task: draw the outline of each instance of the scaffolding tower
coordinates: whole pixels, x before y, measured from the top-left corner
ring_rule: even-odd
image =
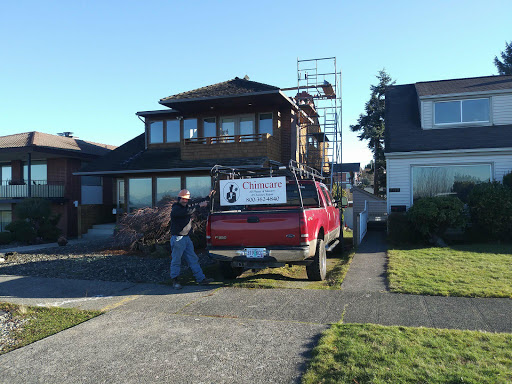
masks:
[[[339,72],[336,65],[336,57],[321,58],[301,60],[297,58],[297,90],[296,101],[303,114],[303,122],[299,131],[299,161],[307,165],[318,169],[332,191],[333,184],[333,174],[334,164],[342,163],[342,126],[341,69]]]

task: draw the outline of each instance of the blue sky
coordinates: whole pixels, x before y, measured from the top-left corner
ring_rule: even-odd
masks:
[[[378,71],[383,68],[400,84],[464,77],[496,75],[493,58],[505,49],[505,41],[512,41],[512,0],[464,1],[317,1],[313,2],[263,1],[254,2],[226,1],[32,1],[1,2],[0,43],[0,135],[31,131],[51,133],[71,131],[82,139],[120,145],[144,131],[134,112],[163,108],[157,103],[160,98],[206,85],[248,75],[252,80],[282,87],[296,86],[297,58],[304,59],[335,56],[343,75],[343,161],[368,163],[372,155],[349,129],[363,110]]]

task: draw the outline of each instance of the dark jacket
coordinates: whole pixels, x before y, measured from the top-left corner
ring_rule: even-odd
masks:
[[[187,225],[190,222],[192,214],[199,208],[199,203],[183,206],[178,202],[173,204],[171,212],[171,235],[179,236],[182,231]],[[204,200],[209,200],[208,198]]]

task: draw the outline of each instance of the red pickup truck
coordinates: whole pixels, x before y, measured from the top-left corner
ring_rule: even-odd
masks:
[[[259,205],[221,206],[217,194],[211,209],[207,224],[207,242],[210,256],[219,261],[221,271],[226,278],[234,278],[247,269],[260,269],[294,264],[305,265],[309,280],[324,280],[326,275],[326,251],[335,247],[341,234],[340,212],[327,187],[321,182],[318,174],[290,164],[288,167],[271,168],[264,170],[243,172],[234,169],[229,177],[236,181],[238,176],[243,181],[247,175],[251,178],[264,176],[269,177],[286,176],[286,203]],[[211,173],[217,181],[223,167],[218,166]]]

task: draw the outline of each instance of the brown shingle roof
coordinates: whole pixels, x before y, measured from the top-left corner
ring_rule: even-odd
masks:
[[[0,148],[29,148],[34,147],[56,149],[66,150],[93,155],[102,155],[116,148],[116,146],[86,141],[71,137],[66,137],[48,134],[34,131],[35,132],[29,132],[10,135],[0,137]]]
[[[415,84],[416,89],[419,97],[436,95],[477,92],[508,90],[512,91],[512,76],[487,76],[485,77],[467,78],[446,80],[426,82],[419,82]]]
[[[201,98],[220,97],[232,96],[273,91],[278,91],[280,87],[277,87],[236,77],[231,80],[207,86],[193,90],[162,98],[159,103],[165,103],[166,101],[177,100],[184,100]]]

